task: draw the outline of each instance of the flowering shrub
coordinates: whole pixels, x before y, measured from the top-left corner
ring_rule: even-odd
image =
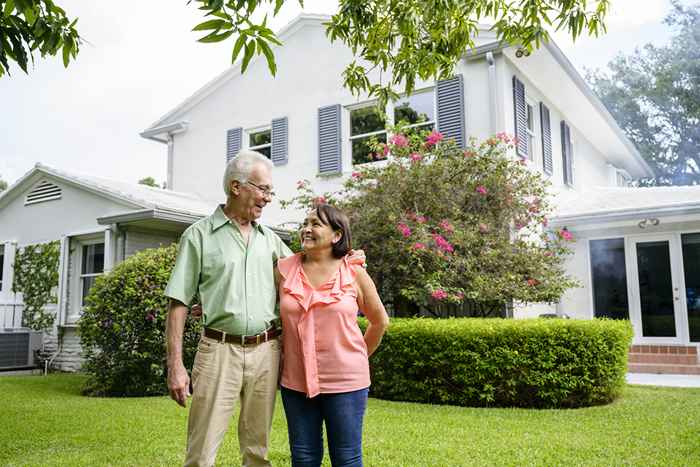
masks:
[[[439,303],[459,304],[467,300],[478,303],[553,302],[577,282],[564,274],[563,263],[573,237],[567,230],[551,231],[546,226],[552,208],[545,178],[514,156],[514,139],[501,133],[480,143],[472,139],[464,150],[438,132],[405,133],[398,128],[387,144],[375,142],[372,151],[390,155],[385,165],[368,164],[356,169],[340,193],[324,193],[322,199],[346,211],[351,219],[355,247],[364,249],[368,259],[368,270],[378,285],[385,301],[396,302],[402,298],[426,308]],[[308,181],[302,181],[296,197],[286,203],[308,208],[320,199]]]
[[[81,343],[86,361],[82,368],[90,375],[83,392],[91,395],[104,396],[137,396],[167,394],[165,358],[165,326],[168,304],[168,299],[163,293],[175,261],[177,250],[175,244],[167,247],[142,251],[115,267],[110,273],[98,278],[87,298],[88,306],[79,322]],[[185,328],[183,347],[183,359],[187,368],[191,368],[200,332],[200,322],[188,317]]]

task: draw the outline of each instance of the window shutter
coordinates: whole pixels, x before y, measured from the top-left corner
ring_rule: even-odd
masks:
[[[541,133],[542,144],[543,166],[544,173],[550,176],[553,172],[552,149],[550,114],[549,109],[540,101],[540,111]]]
[[[573,150],[571,142],[570,128],[563,119],[561,122],[562,159],[563,157],[563,180],[565,184],[572,186],[573,182],[572,164],[573,158]]]
[[[239,128],[235,128],[227,130],[226,153],[226,162],[228,163],[231,159],[237,155],[241,148],[242,138],[242,128],[238,127]]]
[[[513,75],[513,91],[515,135],[517,139],[516,154],[522,158],[529,158],[529,140],[527,130],[527,109],[525,99],[525,91],[524,84]]]
[[[288,121],[287,117],[277,118],[272,120],[271,139],[271,158],[275,166],[286,164],[288,161]]]
[[[465,111],[463,77],[459,74],[450,79],[437,81],[437,128],[446,138],[453,138],[459,147],[465,147]]]
[[[325,106],[318,109],[318,130],[319,152],[319,173],[339,173],[342,171],[341,148],[341,105],[337,105]]]

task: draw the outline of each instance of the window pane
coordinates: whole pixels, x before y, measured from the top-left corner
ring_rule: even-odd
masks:
[[[2,291],[2,284],[4,268],[4,246],[0,246],[0,291]]]
[[[84,306],[85,302],[85,298],[88,294],[91,288],[94,284],[96,280],[97,276],[92,276],[90,277],[86,277],[82,278],[82,297],[81,302]]]
[[[269,159],[271,159],[271,146],[268,146],[264,147],[255,149],[255,151],[260,153],[265,156]]]
[[[534,113],[533,106],[528,104],[527,107],[527,123],[528,129],[532,132],[534,132]]]
[[[591,256],[592,280],[594,303],[594,316],[599,317],[618,319],[629,319],[629,314],[624,243],[622,238],[614,239],[596,240],[590,242]]]
[[[380,113],[375,105],[364,107],[359,109],[351,110],[350,114],[351,126],[351,136],[359,135],[386,129],[385,128],[385,124]]]
[[[271,130],[265,130],[260,132],[250,133],[250,147],[255,146],[266,144],[271,144]]]
[[[353,164],[359,164],[376,161],[377,159],[368,146],[368,144],[372,137],[365,137],[352,140],[352,152]],[[379,141],[386,143],[387,138],[385,133],[381,134],[373,136]]]
[[[434,96],[433,91],[414,94],[408,97],[404,97],[397,101],[394,107],[394,120],[397,124],[402,121],[406,123],[411,124],[423,121],[431,121],[435,119]]]
[[[671,275],[669,241],[656,241],[654,242],[637,242],[637,255],[643,336],[652,337],[672,337],[676,336],[674,309],[673,290]]]
[[[687,308],[690,342],[700,342],[700,234],[686,234],[682,235],[683,261],[686,293]]]
[[[89,274],[102,273],[104,266],[104,244],[100,243],[99,244],[83,245],[83,261],[81,270],[83,274]]]

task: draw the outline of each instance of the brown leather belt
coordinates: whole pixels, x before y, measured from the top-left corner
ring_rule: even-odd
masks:
[[[248,336],[229,334],[222,331],[211,328],[204,328],[204,336],[222,342],[241,345],[257,345],[279,337],[283,333],[280,327],[273,326],[259,334]]]

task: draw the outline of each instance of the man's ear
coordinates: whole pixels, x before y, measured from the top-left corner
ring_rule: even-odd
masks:
[[[236,196],[240,194],[241,185],[240,181],[233,179],[230,183],[229,189],[231,194]]]

